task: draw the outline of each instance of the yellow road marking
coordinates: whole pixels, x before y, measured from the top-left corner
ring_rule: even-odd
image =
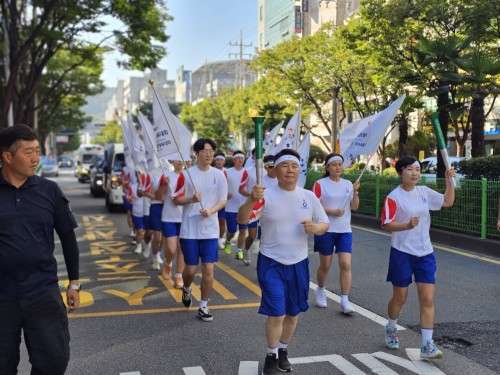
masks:
[[[215,263],[216,268],[217,267],[228,274],[233,278],[239,282],[258,296],[261,297],[261,292],[260,287],[242,275],[231,268],[225,264],[219,261],[218,263]]]
[[[121,291],[113,289],[103,290],[103,292],[114,295],[123,299],[130,305],[128,306],[134,306],[143,305],[143,297],[148,294],[154,291],[159,288],[153,287],[147,287],[133,293],[128,293]]]
[[[452,253],[471,258],[491,263],[496,264],[500,264],[500,260],[498,260],[491,258],[474,254],[444,246],[440,245],[433,244],[433,247],[438,249]],[[389,237],[392,235],[381,230],[379,231],[362,227],[352,225],[352,227],[361,230]]]
[[[146,310],[122,311],[101,312],[93,313],[81,313],[75,312],[68,315],[69,318],[86,318],[97,317],[120,316],[128,315],[149,314],[168,313],[172,312],[189,311],[197,311],[199,307],[184,308],[186,307],[177,307],[173,308],[152,309]],[[260,302],[255,303],[236,304],[226,305],[222,305],[210,306],[210,310],[225,309],[260,307]]]

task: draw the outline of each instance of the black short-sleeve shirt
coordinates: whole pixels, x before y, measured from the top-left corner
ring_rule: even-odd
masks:
[[[57,264],[54,254],[54,229],[60,237],[78,226],[69,205],[69,201],[55,182],[36,176],[30,177],[21,187],[16,188],[4,179],[0,168],[0,299],[9,299],[30,298],[47,289],[57,287],[58,283],[57,272]]]

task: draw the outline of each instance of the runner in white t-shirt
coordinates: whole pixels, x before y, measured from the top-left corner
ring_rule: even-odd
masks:
[[[241,207],[238,214],[239,222],[246,222],[260,218],[262,233],[257,264],[257,274],[262,294],[259,313],[267,315],[266,334],[268,349],[262,374],[275,374],[276,370],[289,373],[292,369],[288,357],[287,347],[292,337],[297,324],[299,313],[307,311],[308,307],[309,280],[308,235],[325,233],[328,228],[328,218],[317,197],[310,191],[296,186],[299,176],[300,156],[295,150],[285,149],[276,154],[274,166],[278,180],[278,186],[265,189],[259,185],[254,186],[251,195]]]
[[[122,169],[121,173],[119,177],[119,182],[122,187],[122,197],[124,206],[127,212],[127,223],[130,230],[130,235],[133,239],[133,244],[136,244],[135,237],[135,231],[132,220],[132,204],[128,201],[126,197],[130,182],[131,182],[131,174],[135,174],[135,170],[125,165]]]
[[[156,195],[157,198],[162,198],[164,202],[163,209],[161,215],[161,224],[164,241],[165,264],[162,275],[165,280],[170,280],[172,271],[172,260],[177,253],[176,268],[176,272],[174,276],[174,287],[179,289],[183,287],[182,273],[185,267],[183,255],[179,240],[179,236],[182,218],[182,211],[183,207],[174,204],[172,196],[179,177],[183,170],[184,164],[181,160],[175,160],[171,162],[174,170],[168,171],[166,175],[162,175]]]
[[[197,159],[196,165],[183,172],[178,179],[173,197],[175,204],[183,206],[182,223],[179,237],[186,265],[183,274],[184,286],[182,290],[182,302],[187,307],[192,306],[191,285],[197,271],[200,258],[202,263],[201,298],[198,313],[199,318],[205,321],[212,321],[213,317],[207,306],[213,283],[214,263],[218,261],[218,238],[219,232],[217,212],[226,205],[228,193],[226,179],[223,172],[211,166],[214,156],[216,145],[211,139],[203,138],[194,142],[193,149]]]
[[[218,245],[220,250],[224,250],[225,247],[226,217],[225,207],[218,211],[219,232],[219,236]],[[223,172],[226,177],[227,175],[226,168],[224,167],[226,161],[224,152],[215,152],[214,157],[213,166]]]
[[[228,200],[225,208],[226,214],[226,223],[227,227],[225,249],[226,254],[231,254],[231,241],[238,230],[236,258],[237,259],[243,260],[243,249],[245,241],[247,226],[237,222],[236,216],[239,208],[244,202],[245,198],[239,191],[240,185],[243,175],[246,171],[243,167],[245,159],[243,152],[238,150],[234,152],[232,158],[233,158],[234,166],[226,170],[227,183],[228,187]]]
[[[437,192],[425,186],[417,186],[421,176],[421,166],[417,159],[411,156],[403,156],[396,163],[395,169],[403,182],[387,196],[382,211],[382,229],[392,232],[391,241],[391,247],[387,280],[393,284],[393,294],[388,306],[388,315],[389,319],[385,329],[385,341],[388,348],[393,349],[399,349],[399,341],[397,335],[397,321],[408,294],[408,287],[414,278],[417,287],[420,309],[420,320],[422,336],[422,343],[420,357],[434,359],[442,358],[443,354],[433,343],[433,328],[435,319],[434,308],[434,302],[436,262],[432,245],[429,234],[430,224],[430,210],[438,210],[442,207],[450,207],[454,204],[455,192],[451,179],[455,176],[455,171],[451,169],[446,171],[446,187],[444,195]]]
[[[323,308],[327,306],[325,284],[332,261],[334,250],[338,257],[340,273],[341,307],[344,314],[352,315],[354,311],[348,299],[352,281],[351,268],[352,243],[351,210],[356,210],[359,206],[358,190],[360,185],[359,180],[354,183],[342,178],[344,158],[339,154],[331,152],[325,159],[325,173],[324,177],[316,181],[312,190],[320,200],[329,218],[330,223],[327,233],[314,237],[314,251],[319,253],[320,263],[317,270],[317,278],[318,286],[315,291],[316,297],[316,305]]]
[[[135,238],[136,248],[133,252],[137,254],[141,254],[143,249],[144,230],[143,211],[144,205],[142,196],[140,196],[137,194],[140,182],[140,172],[136,170],[131,176],[130,182],[127,189],[126,198],[132,205],[132,220],[135,230]]]

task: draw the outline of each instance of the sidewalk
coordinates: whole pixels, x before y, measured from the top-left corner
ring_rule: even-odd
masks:
[[[477,237],[430,227],[430,234],[432,242],[447,246],[496,258],[500,258],[500,240],[487,239],[483,240]],[[381,229],[380,220],[374,216],[360,213],[352,212],[352,224],[363,226],[374,229]]]

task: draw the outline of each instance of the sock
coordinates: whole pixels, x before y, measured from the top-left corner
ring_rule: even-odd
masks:
[[[288,344],[286,343],[284,343],[280,341],[279,340],[278,349],[287,349]]]
[[[348,295],[346,294],[341,294],[341,302],[348,302]]]
[[[396,328],[397,324],[397,318],[393,320],[393,319],[388,318],[388,326],[391,328]]]
[[[237,251],[238,253],[243,251],[243,249],[241,248],[237,248]]]
[[[175,277],[179,277],[182,278],[182,274],[177,272],[175,275]]]
[[[277,357],[278,353],[278,346],[277,346],[273,348],[268,347],[267,352],[268,354],[271,353],[276,355]]]
[[[190,285],[189,287],[184,286],[183,288],[184,292],[189,293],[191,293],[191,289]]]
[[[319,286],[317,288],[318,291],[324,291],[325,289],[324,285],[323,287]]]
[[[206,308],[208,304],[208,301],[204,300],[200,300],[199,307],[202,308]]]
[[[429,329],[423,328],[421,329],[422,339],[422,345],[426,345],[428,341],[429,342],[432,341],[433,333],[433,329]]]

